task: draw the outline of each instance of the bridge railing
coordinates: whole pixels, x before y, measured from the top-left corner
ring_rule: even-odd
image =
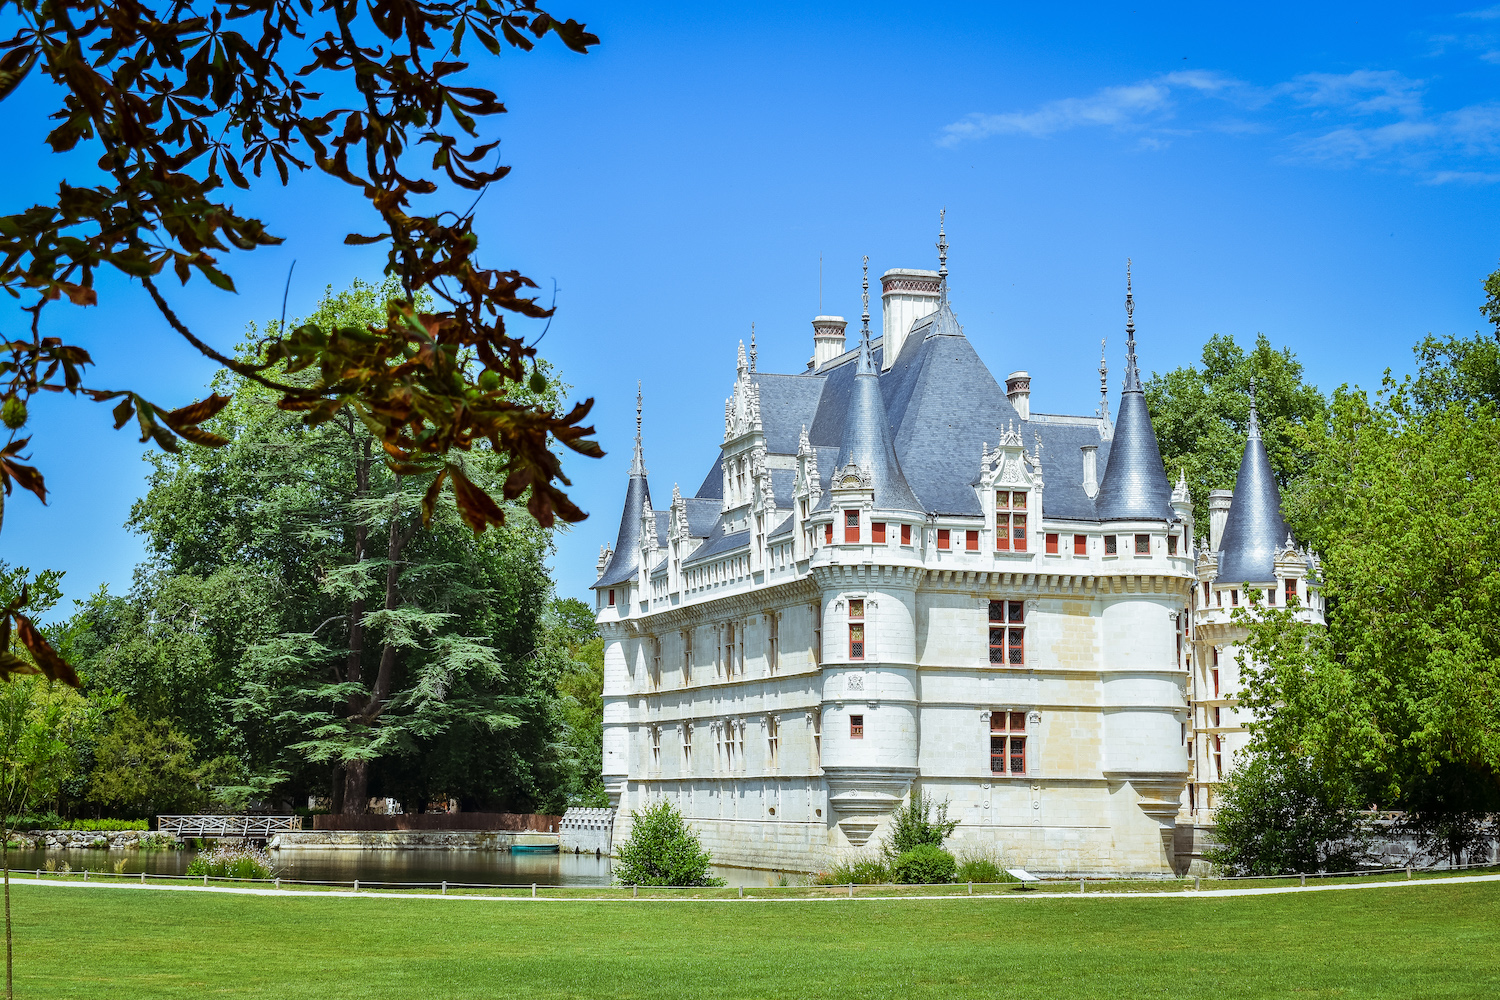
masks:
[[[302,818],[297,816],[242,815],[159,815],[157,830],[180,837],[231,839],[268,839],[278,833],[302,829]]]

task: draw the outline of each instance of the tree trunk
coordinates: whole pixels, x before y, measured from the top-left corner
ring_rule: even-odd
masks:
[[[368,765],[363,763],[346,763],[335,776],[332,810],[336,813],[350,815],[363,814],[367,809]],[[358,683],[362,677],[365,601],[362,595],[351,602],[348,613],[349,646],[345,668],[345,680]],[[362,457],[356,463],[356,498],[363,499],[368,493],[370,472],[372,467],[372,439],[365,437]],[[368,525],[358,524],[355,529],[354,564],[365,561],[368,539]],[[351,720],[361,716],[366,700],[358,694],[350,694],[346,704],[346,716]]]
[[[344,766],[344,782],[342,815],[361,815],[368,812],[368,797],[369,765],[366,760],[348,762]]]

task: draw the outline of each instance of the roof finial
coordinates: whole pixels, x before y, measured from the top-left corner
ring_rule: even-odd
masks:
[[[1253,440],[1258,440],[1262,437],[1258,417],[1255,379],[1253,375],[1250,379],[1249,390],[1250,404],[1248,426],[1248,439]]]
[[[757,350],[755,334],[755,324],[752,320],[751,338],[751,342],[749,358],[749,368],[750,372],[756,372],[757,368]]]
[[[646,475],[643,456],[642,429],[642,420],[643,398],[641,383],[638,379],[638,385],[636,415],[636,431],[633,456],[630,474],[633,477]]]
[[[1108,371],[1106,350],[1107,344],[1107,338],[1101,338],[1101,357],[1099,369],[1101,386],[1101,402],[1100,413],[1106,416],[1108,415],[1108,396],[1107,379]]]
[[[1127,257],[1127,294],[1125,304],[1127,316],[1127,367],[1123,391],[1128,392],[1140,392],[1141,388],[1135,352],[1135,329],[1133,319],[1134,307],[1131,268],[1133,263]]]
[[[868,339],[869,333],[869,298],[868,265],[869,257],[865,254],[863,261],[862,296],[863,300],[862,325],[862,338]]]
[[[947,263],[947,252],[948,248],[945,235],[945,221],[946,207],[940,209],[940,224],[939,239],[936,245],[939,252],[940,267],[938,272],[940,281],[940,294],[944,300],[947,295],[947,288],[946,283],[948,274]]]

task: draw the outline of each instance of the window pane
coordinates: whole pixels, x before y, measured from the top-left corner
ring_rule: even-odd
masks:
[[[863,715],[850,715],[850,737],[853,739],[861,739],[863,736]]]
[[[996,550],[1010,550],[1010,515],[1004,514],[997,514],[996,525]]]
[[[863,599],[851,599],[849,603],[849,617],[857,619],[864,617],[864,603]]]
[[[1022,774],[1026,773],[1025,758],[1025,737],[1010,737],[1009,772],[1013,774]]]
[[[1167,540],[1168,548],[1168,554],[1172,556],[1177,555],[1178,543],[1177,535],[1170,535]]]
[[[1006,727],[1007,713],[1003,711],[992,711],[991,716],[991,731],[994,732],[1004,731]]]
[[[1024,712],[1009,712],[1010,720],[1010,729],[1016,732],[1020,732],[1025,730],[1026,717]]]
[[[1012,508],[1018,510],[1024,510],[1027,506],[1027,493],[1023,492],[1013,492]]]
[[[950,533],[949,529],[938,529],[938,549],[948,549],[950,546]]]
[[[1008,620],[1011,622],[1024,622],[1024,617],[1025,607],[1024,602],[1018,601],[1011,601],[1009,604],[1009,616]]]
[[[874,522],[872,525],[872,539],[875,544],[884,544],[886,541],[886,522]]]
[[[1074,555],[1087,555],[1087,536],[1078,534],[1074,536]]]
[[[979,547],[979,532],[976,530],[968,530],[966,533],[966,551],[977,551]]]
[[[1048,533],[1046,536],[1046,553],[1051,554],[1057,554],[1059,550],[1059,535],[1055,533]]]
[[[996,506],[997,510],[1009,509],[1009,498],[1010,494],[1006,491],[997,491],[996,496]]]
[[[1135,534],[1135,550],[1136,554],[1149,554],[1150,548],[1150,534]]]
[[[903,524],[901,527],[901,545],[911,545],[911,526]]]
[[[1012,627],[1009,631],[1008,657],[1010,664],[1017,665],[1024,663],[1024,630]]]
[[[1117,554],[1117,536],[1113,535],[1104,535],[1105,551],[1106,554]]]
[[[1004,621],[1005,605],[1005,601],[991,600],[989,603],[989,620],[992,622]]]
[[[1005,765],[1006,737],[1000,736],[991,738],[991,768],[993,773],[1005,773]]]
[[[857,527],[859,523],[859,515],[858,511],[846,511],[845,516],[846,526],[850,526]]]

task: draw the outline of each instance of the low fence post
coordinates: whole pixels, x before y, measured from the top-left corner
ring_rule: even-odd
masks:
[[[968,885],[968,895],[973,895],[973,882],[969,880]]]
[[[1194,887],[1195,891],[1201,891],[1201,878],[1195,875],[1194,880]]]
[[[280,879],[278,875],[275,879],[274,889],[279,890],[280,886]]]
[[[447,881],[445,879],[441,885],[440,894],[446,894],[447,885]]]
[[[143,870],[140,874],[140,881],[143,886],[146,880],[146,874]]]
[[[632,898],[638,898],[638,885],[632,883]]]
[[[854,883],[850,882],[848,885],[848,897],[853,899],[854,893]]]
[[[358,893],[359,889],[359,880],[355,878],[353,885],[353,891]]]
[[[208,876],[206,872],[203,876],[203,884],[206,888],[208,885]]]
[[[738,895],[740,899],[744,899],[744,887],[740,886],[738,890]]]
[[[537,884],[533,882],[531,889],[531,894],[533,898],[537,898]]]
[[[1406,868],[1406,879],[1411,881],[1412,875],[1412,868],[1409,864]]]
[[[83,880],[86,881],[88,880],[88,876],[89,872],[86,868],[83,873]]]
[[[1300,885],[1304,887],[1306,886],[1306,873],[1300,875]]]

